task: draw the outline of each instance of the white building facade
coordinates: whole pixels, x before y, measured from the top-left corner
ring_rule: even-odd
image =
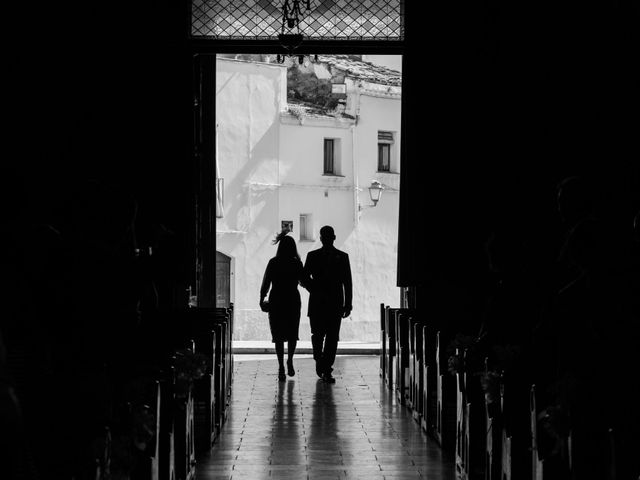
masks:
[[[337,75],[347,94],[343,113],[328,112],[287,102],[287,67],[278,64],[218,58],[216,95],[218,200],[219,204],[216,235],[218,264],[217,275],[218,303],[233,302],[235,315],[234,336],[235,340],[270,340],[267,314],[258,309],[259,293],[265,266],[276,250],[272,240],[285,224],[291,227],[303,263],[309,251],[320,247],[319,230],[323,225],[333,225],[337,237],[335,247],[349,253],[354,286],[352,314],[342,324],[341,341],[377,342],[380,334],[380,303],[399,305],[400,290],[396,285],[397,234],[398,228],[401,88],[397,81],[387,82],[387,76],[345,73],[351,62],[343,59],[332,64],[330,57],[321,57],[321,63],[313,68],[346,74]],[[306,314],[308,295],[301,287],[302,305],[300,340],[310,340],[309,323]],[[372,208],[368,188],[374,180],[385,187],[380,201]],[[359,67],[366,73],[367,65],[357,61]]]

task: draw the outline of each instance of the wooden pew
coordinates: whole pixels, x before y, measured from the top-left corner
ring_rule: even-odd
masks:
[[[188,333],[181,319],[181,311],[163,311],[151,319],[148,331],[149,339],[142,347],[144,351],[145,364],[142,371],[142,376],[134,382],[144,393],[144,405],[155,418],[153,440],[146,450],[148,461],[147,476],[152,480],[176,480],[175,455],[176,442],[175,427],[176,378],[175,359],[175,351],[185,348],[189,348],[192,344],[188,339]]]
[[[160,389],[161,395],[160,404],[161,408],[160,413],[159,459],[159,480],[176,480],[175,458],[174,421],[173,423],[175,396],[174,384],[175,380],[175,371],[172,367],[167,373],[160,383]]]
[[[189,480],[195,476],[195,451],[207,451],[216,440],[227,418],[229,399],[232,390],[233,374],[232,336],[233,326],[233,307],[204,309],[200,308],[188,309],[180,315],[186,334],[193,338],[192,352],[206,355],[211,368],[202,379],[196,380],[181,401],[176,404],[176,413],[174,433],[176,437],[174,441],[176,480]]]
[[[396,397],[400,404],[406,405],[409,394],[409,365],[410,351],[409,342],[410,320],[413,313],[406,309],[397,309],[395,313],[396,337],[396,353],[397,357],[396,366],[396,390]]]
[[[178,379],[174,376],[173,414],[174,454],[174,460],[176,480],[192,480],[195,476],[194,422],[194,412],[193,383],[178,385]],[[191,341],[187,349],[190,353],[195,353],[195,342]]]
[[[385,373],[385,385],[391,390],[395,390],[395,378],[396,344],[396,336],[395,313],[397,309],[386,306],[384,319],[385,323],[385,333],[387,349],[385,357],[385,365],[384,369]]]
[[[161,425],[161,400],[162,396],[161,389],[161,382],[157,379],[154,383],[154,392],[152,406],[155,417],[155,427],[153,443],[151,450],[151,461],[150,470],[151,480],[160,480],[160,447]]]
[[[222,309],[223,308],[215,308],[220,317],[224,316],[226,323],[224,345],[225,343],[224,352],[225,391],[225,408],[228,403],[228,400],[231,395],[234,367],[232,350],[233,332],[233,322],[234,318],[233,311],[233,303],[230,307]]]
[[[485,445],[485,480],[502,480],[501,475],[502,468],[501,461],[501,452],[502,432],[500,424],[501,421],[499,407],[499,391],[495,392],[485,393],[484,410],[486,430]],[[485,374],[488,375],[490,371],[489,364],[489,359],[485,357]],[[490,394],[493,398],[489,399]]]
[[[456,444],[455,457],[456,475],[459,480],[470,480],[470,475],[469,456],[470,439],[469,418],[470,404],[467,397],[467,378],[465,362],[466,358],[466,350],[457,349],[456,354],[462,358],[462,364],[456,374]]]
[[[217,437],[226,420],[227,414],[228,400],[231,393],[233,361],[231,336],[233,317],[232,308],[192,308],[185,313],[187,329],[196,338],[196,350],[209,358],[212,366],[211,378],[203,379],[196,383],[194,390],[194,402],[197,407],[196,414],[199,420],[196,427],[198,440],[197,450],[202,451],[209,449]]]
[[[413,416],[415,412],[414,398],[413,397],[415,388],[414,383],[415,371],[414,373],[416,359],[415,350],[415,337],[414,326],[416,322],[416,316],[412,314],[409,316],[408,323],[408,344],[407,348],[408,352],[407,356],[408,358],[407,383],[407,393],[405,397],[405,405],[411,412]]]
[[[98,455],[95,459],[95,467],[92,473],[92,480],[108,480],[111,476],[110,468],[111,462],[111,454],[112,446],[110,429],[107,425],[104,429],[103,435],[93,441],[96,455]]]
[[[386,362],[385,360],[387,352],[387,341],[385,329],[385,314],[386,308],[383,302],[380,305],[380,344],[381,342],[380,359],[379,371],[381,379],[385,379],[385,370]]]
[[[190,366],[191,357],[195,354],[196,349],[194,337],[198,335],[194,313],[185,309],[162,313],[161,324],[156,341],[159,345],[152,353],[157,357],[154,362],[160,369],[161,375],[158,387],[159,395],[159,428],[157,456],[152,458],[152,473],[157,467],[159,480],[191,480],[195,475],[194,400],[193,395],[193,372]]]
[[[227,416],[228,394],[230,386],[228,384],[230,378],[228,371],[231,368],[228,357],[229,343],[228,337],[229,333],[229,316],[218,313],[216,316],[216,322],[214,326],[216,333],[215,381],[216,383],[216,410],[215,414],[216,418],[216,428],[218,435],[226,420]]]
[[[410,371],[411,389],[410,396],[414,419],[421,425],[424,414],[424,369],[423,334],[424,320],[416,316],[412,317],[411,334],[411,367]]]
[[[212,328],[206,341],[201,341],[196,344],[196,351],[206,354],[211,360],[211,370],[207,372],[203,378],[195,382],[194,387],[194,412],[195,446],[196,452],[203,452],[209,450],[215,441],[217,435],[215,414],[216,410],[216,364],[215,360],[216,356],[216,331]]]
[[[527,384],[522,372],[513,368],[500,373],[500,423],[501,475],[502,479],[532,479],[533,458],[532,443],[533,439],[532,426],[532,414],[531,410],[532,396],[531,384]]]
[[[451,453],[455,452],[456,429],[456,400],[457,402],[455,379],[447,370],[444,355],[443,339],[440,330],[436,334],[436,422],[434,432],[434,437],[437,442],[445,452]]]
[[[161,471],[161,463],[167,460],[167,451],[162,449],[161,442],[162,432],[162,426],[161,383],[165,382],[161,375],[155,378],[151,376],[137,378],[135,382],[140,388],[142,395],[129,404],[128,412],[130,425],[132,432],[137,432],[138,442],[143,438],[139,436],[139,432],[145,432],[144,439],[148,433],[152,433],[143,451],[134,449],[136,468],[132,474],[133,478],[148,480],[158,480],[169,477],[170,473]],[[119,478],[121,472],[111,472],[111,476],[107,475],[106,480],[115,476]],[[146,426],[144,430],[139,430],[142,424]],[[147,432],[146,428],[151,428],[151,432]],[[152,420],[149,424],[148,419]]]
[[[422,374],[423,378],[422,383],[423,387],[422,392],[422,428],[428,433],[433,434],[436,425],[437,383],[436,358],[436,335],[429,323],[425,322],[422,326],[423,331],[422,336],[422,343],[423,361]]]
[[[608,455],[607,456],[607,480],[618,480],[617,464],[616,449],[616,442],[615,433],[613,429],[609,428],[607,432]]]
[[[226,419],[226,410],[231,389],[232,376],[230,372],[233,368],[231,351],[232,309],[216,309],[193,309],[188,313],[190,325],[189,329],[194,334],[196,345],[196,352],[206,355],[211,366],[211,370],[201,379],[195,382],[193,394],[194,395],[196,451],[207,451],[214,443]]]
[[[505,409],[507,408],[508,396],[505,377],[503,373],[500,384],[500,412],[502,418],[500,432],[501,430],[501,480],[512,480],[512,437],[505,424]]]
[[[531,463],[532,473],[531,480],[543,480],[544,476],[544,464],[540,457],[538,447],[538,441],[537,422],[539,411],[538,413],[536,398],[536,388],[533,384],[530,391],[530,401],[529,405],[530,411],[530,430],[531,436],[530,440],[531,458]]]

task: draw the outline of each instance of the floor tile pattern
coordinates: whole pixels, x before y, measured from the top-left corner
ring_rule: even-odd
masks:
[[[335,384],[324,383],[316,375],[313,359],[306,357],[294,359],[296,375],[283,382],[277,381],[277,363],[272,355],[254,356],[245,361],[240,354],[235,361],[234,383],[229,415],[220,437],[210,452],[197,459],[197,480],[281,479],[286,480],[387,479],[391,480],[410,479],[455,480],[453,463],[442,457],[441,450],[420,428],[406,408],[399,404],[381,382],[378,372],[380,359],[376,356],[338,356],[334,368]]]

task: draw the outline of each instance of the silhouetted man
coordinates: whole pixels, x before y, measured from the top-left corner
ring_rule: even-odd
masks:
[[[325,382],[336,383],[332,374],[339,338],[339,332],[342,318],[349,316],[352,309],[352,285],[350,265],[348,254],[337,249],[333,245],[335,238],[335,234],[332,226],[323,226],[320,230],[321,248],[308,253],[304,267],[305,273],[311,278],[309,303],[308,308],[312,337],[313,354],[316,362],[316,372]]]

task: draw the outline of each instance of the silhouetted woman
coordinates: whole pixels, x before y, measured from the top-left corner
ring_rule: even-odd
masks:
[[[286,380],[284,365],[284,342],[288,342],[287,374],[294,377],[293,357],[297,343],[300,319],[301,303],[298,285],[303,279],[303,266],[293,238],[287,235],[287,231],[283,231],[274,239],[274,244],[278,244],[276,256],[270,259],[266,267],[260,292],[260,305],[263,311],[268,311],[272,342],[274,343],[279,364],[279,372],[278,377],[280,381]],[[268,302],[264,301],[269,292]]]

